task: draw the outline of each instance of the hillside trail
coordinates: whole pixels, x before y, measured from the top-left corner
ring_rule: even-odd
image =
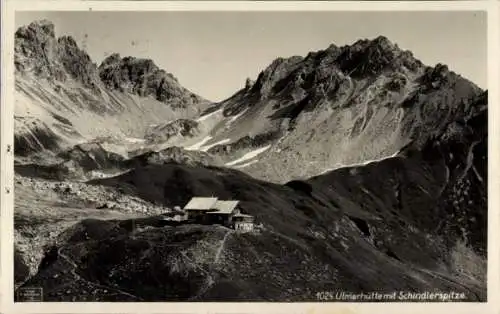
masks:
[[[215,264],[219,263],[220,257],[225,245],[226,241],[230,234],[232,234],[233,230],[229,230],[224,236],[222,240],[221,239],[220,244],[216,252],[214,262]]]
[[[136,296],[122,290],[116,288],[101,284],[90,281],[84,278],[77,273],[77,271],[79,268],[77,264],[67,255],[63,251],[64,247],[60,247],[57,252],[58,256],[72,266],[70,272],[76,280],[74,281],[81,281],[86,284],[94,288],[112,291],[117,292],[115,293],[128,296],[136,300],[141,301],[144,299]]]
[[[196,300],[203,297],[203,296],[215,282],[215,278],[214,275],[216,271],[216,265],[220,263],[220,258],[228,238],[235,230],[229,229],[228,230],[220,241],[220,243],[215,253],[213,262],[208,264],[207,270],[196,263],[184,253],[181,253],[188,261],[206,275],[206,279],[204,283],[200,288],[197,294],[188,300]]]

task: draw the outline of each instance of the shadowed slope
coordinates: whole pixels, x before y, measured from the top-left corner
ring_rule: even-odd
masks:
[[[468,300],[485,300],[486,242],[486,184],[476,181],[486,170],[485,136],[487,129],[487,112],[484,108],[463,122],[469,132],[446,132],[431,141],[408,146],[400,156],[362,166],[339,169],[303,182],[297,181],[282,185],[259,181],[234,170],[212,167],[189,167],[171,164],[140,167],[118,177],[98,180],[92,183],[120,187],[124,191],[150,201],[168,206],[183,205],[194,195],[240,200],[242,211],[255,216],[263,226],[257,233],[239,234],[223,227],[192,225],[172,226],[155,218],[120,221],[85,220],[59,236],[58,257],[24,285],[47,286],[47,300],[237,300],[315,300],[318,291],[380,292],[407,291],[453,291],[464,294]],[[468,203],[467,195],[473,200],[473,205]]]

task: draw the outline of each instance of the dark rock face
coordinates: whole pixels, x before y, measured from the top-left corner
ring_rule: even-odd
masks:
[[[355,78],[379,75],[384,71],[388,70],[393,71],[399,71],[403,66],[412,71],[416,71],[425,66],[421,62],[413,58],[412,54],[407,51],[401,51],[398,47],[382,35],[372,40],[360,40],[351,46],[343,47],[340,52],[337,61],[341,70]]]
[[[59,149],[59,145],[60,139],[54,132],[49,129],[45,127],[37,127],[32,129],[32,132],[25,134],[14,134],[14,151],[15,155],[20,156],[29,156],[30,154],[38,152],[46,149],[51,150],[55,150]]]
[[[87,53],[79,48],[73,38],[69,36],[63,36],[58,39],[60,59],[65,69],[73,78],[77,79],[86,87],[90,89],[94,92],[99,92],[99,79],[96,65],[91,59]]]
[[[79,166],[84,171],[88,171],[102,169],[107,169],[120,168],[124,159],[122,156],[107,151],[98,143],[86,143],[84,144],[79,144],[70,149],[59,154],[59,157],[67,161],[71,161]]]
[[[200,97],[191,93],[181,86],[173,75],[157,67],[152,60],[129,57],[121,58],[121,55],[115,53],[106,58],[99,67],[99,76],[107,88],[112,89],[129,92],[144,97],[150,96],[162,102],[169,102],[175,107],[180,107],[184,108],[204,100]]]
[[[487,94],[480,97],[473,105],[478,110],[461,123],[462,129],[451,124],[436,143],[449,169],[449,183],[443,191],[443,198],[439,206],[446,210],[449,218],[441,223],[438,229],[441,233],[463,239],[473,247],[481,254],[486,256],[487,232],[487,196],[488,168],[487,158],[488,154],[487,146],[488,140],[488,112],[486,108]]]
[[[295,56],[287,59],[281,58],[276,59],[271,65],[259,74],[257,81],[253,84],[252,91],[257,92],[260,96],[261,100],[267,98],[269,94],[272,90],[275,85],[287,77],[287,76],[291,71],[299,66],[303,58],[299,56]]]
[[[25,177],[46,179],[47,180],[62,181],[66,180],[71,177],[71,170],[64,163],[60,163],[51,165],[47,165],[33,163],[14,165],[15,173]]]
[[[15,34],[15,59],[16,71],[23,73],[30,73],[36,76],[55,81],[65,82],[69,77],[77,81],[94,92],[98,93],[100,82],[96,65],[92,61],[86,52],[80,49],[73,38],[69,36],[64,36],[57,39],[55,35],[54,25],[50,21],[42,20],[18,29]]]

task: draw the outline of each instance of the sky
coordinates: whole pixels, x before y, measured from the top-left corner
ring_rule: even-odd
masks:
[[[246,78],[254,79],[276,58],[297,55],[305,56],[308,52],[324,49],[333,43],[338,46],[354,43],[358,39],[370,39],[383,35],[403,49],[409,50],[425,64],[432,66],[438,63],[447,64],[450,69],[467,78],[483,88],[487,89],[487,21],[485,12],[436,11],[430,12],[342,12],[338,11],[322,12],[174,12],[51,11],[29,12],[17,11],[15,18],[16,28],[36,20],[47,19],[54,23],[57,36],[72,35],[80,46],[84,46],[89,55],[98,65],[107,55],[117,52],[123,57],[130,56],[152,59],[158,66],[173,74],[184,87],[212,101],[219,101],[227,98],[244,86]]]

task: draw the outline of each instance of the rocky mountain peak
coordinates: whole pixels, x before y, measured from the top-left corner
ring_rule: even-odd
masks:
[[[120,54],[118,53],[112,53],[103,60],[100,65],[99,68],[109,65],[117,63],[119,63],[121,60],[122,59]]]
[[[203,99],[182,87],[173,75],[160,68],[150,59],[139,58],[128,56],[122,58],[119,54],[115,53],[105,58],[99,67],[99,75],[101,80],[107,88],[135,94],[145,97],[153,97],[158,101],[171,103],[173,106],[184,107],[195,102],[203,101]]]
[[[99,79],[97,73],[97,68],[87,53],[79,48],[73,37],[69,36],[63,36],[57,39],[55,33],[55,29],[53,23],[47,20],[40,20],[18,29],[15,34],[15,59],[16,71],[25,74],[31,74],[37,77],[53,81],[65,82],[69,78],[76,80],[94,91],[98,91]]]
[[[397,46],[386,37],[382,35],[381,35],[372,40],[371,41],[371,45],[380,47],[381,48],[385,50],[391,50],[397,48]]]
[[[382,51],[386,53],[391,53],[395,52],[400,49],[385,36],[379,36],[373,39],[363,39],[357,40],[354,44],[341,47],[347,50],[356,51],[373,51],[378,50]]]
[[[423,65],[420,61],[416,60],[411,53],[402,50],[383,35],[371,40],[367,39],[359,40],[352,45],[343,47],[343,53],[337,58],[337,63],[343,71],[354,78],[362,78],[372,76],[376,76],[387,70],[392,71],[399,71],[403,66],[412,71],[418,71]]]
[[[50,21],[46,19],[41,19],[43,20],[38,20],[33,22],[28,25],[19,28],[16,33],[16,37],[24,35],[35,35],[39,38],[45,36],[55,38],[55,28],[54,24]]]
[[[323,50],[309,53],[305,58],[298,56],[287,58],[277,58],[263,71],[259,75],[256,82],[252,87],[252,91],[258,93],[261,99],[272,97],[276,93],[286,90],[288,94],[302,95],[304,90],[314,89],[323,83],[330,86],[336,86],[344,81],[348,77],[358,80],[378,76],[384,73],[388,74],[400,72],[406,72],[421,73],[426,68],[420,61],[416,59],[410,51],[404,51],[384,36],[379,36],[373,39],[361,39],[350,45],[339,47],[334,44]]]
[[[327,51],[335,51],[339,49],[340,48],[336,45],[332,43],[333,44],[330,44],[326,50]]]
[[[66,82],[69,78],[77,81],[97,95],[101,94],[105,87],[109,89],[132,93],[144,97],[152,97],[161,102],[167,102],[173,107],[180,107],[184,108],[192,104],[207,101],[189,91],[181,86],[176,78],[171,74],[161,69],[150,59],[145,59],[128,56],[122,58],[119,53],[114,53],[107,57],[98,67],[92,60],[86,51],[79,48],[77,43],[73,37],[67,36],[56,37],[54,24],[47,20],[40,20],[18,29],[15,35],[15,61],[16,71],[21,75],[30,75],[53,82]]]
[[[59,44],[64,46],[65,47],[70,47],[77,48],[78,50],[78,46],[76,42],[72,36],[62,36],[58,38],[58,42]]]
[[[438,63],[435,67],[427,69],[426,76],[431,82],[439,81],[443,81],[447,80],[450,76],[450,71],[447,65],[442,64]]]
[[[47,77],[54,72],[59,72],[62,69],[57,69],[58,71],[51,71],[54,52],[57,43],[55,39],[54,25],[50,22],[46,20],[41,20],[19,28],[15,34],[15,62],[16,70],[20,72],[31,72],[35,74]]]
[[[295,69],[300,65],[300,63],[305,58],[298,56],[293,56],[289,58],[284,58],[280,57],[275,59],[265,70],[260,73],[252,89],[253,91],[257,91],[262,99],[267,98],[271,93],[272,88],[276,83],[285,78]]]

